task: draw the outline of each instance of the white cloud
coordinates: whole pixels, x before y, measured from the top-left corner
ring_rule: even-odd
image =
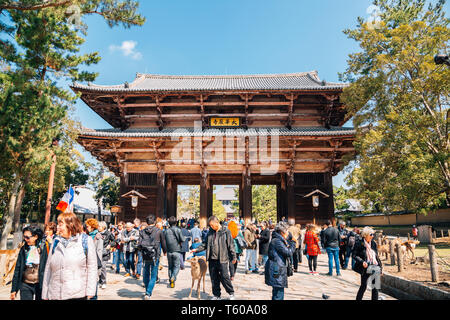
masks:
[[[121,46],[114,45],[110,45],[109,48],[110,52],[119,51],[121,51],[124,56],[130,57],[135,60],[139,60],[142,58],[142,54],[138,51],[135,50],[136,46],[137,46],[137,42],[132,40],[128,40],[122,42]]]

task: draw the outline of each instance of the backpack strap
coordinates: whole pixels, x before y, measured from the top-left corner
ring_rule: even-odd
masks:
[[[59,242],[59,239],[57,238],[55,238],[53,243],[52,250],[52,256],[54,253],[55,249]]]

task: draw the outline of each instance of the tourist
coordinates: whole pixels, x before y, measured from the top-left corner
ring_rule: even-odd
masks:
[[[230,231],[234,244],[236,256],[236,263],[233,264],[232,261],[229,261],[230,280],[233,281],[235,276],[238,264],[240,261],[240,257],[243,253],[243,249],[239,243],[245,241],[242,234],[241,230],[239,228],[238,224],[234,221],[230,221],[227,226],[227,227]]]
[[[100,265],[100,268],[98,269],[99,277],[100,279],[101,275],[102,266],[103,248],[103,239],[101,234],[99,233],[98,228],[99,224],[97,220],[92,218],[91,218],[85,221],[87,233],[94,240],[94,244],[96,249],[98,265]],[[95,295],[90,299],[94,300],[97,300],[97,288]]]
[[[102,266],[99,278],[99,284],[102,289],[106,289],[106,271],[107,263],[110,259],[111,255],[111,244],[114,243],[114,237],[112,233],[107,229],[107,225],[105,221],[100,221],[98,227],[99,233],[103,240],[102,261]]]
[[[183,270],[184,270],[185,266],[186,252],[189,252],[189,242],[191,241],[192,237],[190,232],[186,227],[186,222],[182,222],[181,225],[181,232],[184,237],[185,237],[185,241],[182,244],[181,259],[182,257],[181,262],[180,269]]]
[[[289,236],[288,225],[284,222],[279,222],[275,227],[269,247],[268,254],[268,259],[265,266],[265,284],[271,286],[272,286],[272,300],[284,300],[284,288],[288,287],[288,279],[287,267],[290,259],[292,259],[292,255],[295,249],[295,244]]]
[[[118,274],[120,273],[120,264],[121,264],[125,267],[124,255],[123,250],[123,246],[121,242],[122,234],[124,229],[123,227],[125,223],[122,221],[120,221],[117,226],[117,228],[114,235],[115,236],[115,240],[113,246],[114,246],[113,261],[113,265],[115,265],[115,273]]]
[[[218,218],[212,215],[208,220],[208,225],[211,227],[205,240],[194,252],[200,252],[206,249],[206,259],[208,262],[209,272],[211,279],[213,296],[213,300],[221,300],[221,291],[220,284],[222,284],[225,290],[229,295],[229,300],[234,300],[234,289],[228,272],[230,260],[234,265],[236,262],[236,255],[234,243],[229,229],[225,228],[221,228]]]
[[[342,220],[339,224],[338,228],[339,234],[339,255],[340,265],[343,270],[347,269],[350,255],[350,251],[348,245],[348,231],[346,228],[346,223]]]
[[[95,295],[98,278],[97,255],[93,239],[83,233],[83,228],[81,223],[74,213],[62,213],[57,217],[58,225],[58,235],[55,239],[50,250],[44,273],[42,291],[42,299],[46,300],[89,299]]]
[[[336,272],[337,276],[341,276],[340,272],[339,251],[339,231],[334,227],[332,225],[331,221],[327,220],[327,228],[323,232],[323,245],[326,251],[327,251],[328,259],[329,271],[327,275],[332,276],[333,274],[333,258],[336,266]]]
[[[248,224],[248,225],[244,232],[244,239],[247,244],[245,260],[245,273],[248,274],[252,272],[254,273],[258,273],[258,269],[256,264],[257,244],[256,226],[252,224]]]
[[[168,272],[169,279],[171,288],[174,288],[176,279],[179,272],[181,263],[182,255],[182,244],[186,239],[183,235],[180,228],[176,225],[177,221],[176,217],[170,216],[168,220],[170,227],[165,232],[165,236],[167,248]]]
[[[321,252],[319,246],[319,239],[317,235],[314,231],[316,225],[310,224],[308,225],[307,226],[306,231],[304,239],[304,243],[306,244],[308,260],[308,264],[310,272],[310,274],[315,275],[319,275],[316,271],[317,267],[317,258],[318,256]]]
[[[296,245],[296,248],[293,254],[293,267],[295,272],[298,272],[299,252],[301,244],[301,232],[300,225],[295,225],[295,219],[289,219],[288,222],[289,225],[288,232],[290,232],[292,236],[292,238]]]
[[[20,291],[20,300],[41,300],[43,277],[48,254],[46,247],[46,240],[44,239],[42,230],[37,226],[32,225],[24,228],[22,232],[24,241],[20,249],[15,266],[15,268],[11,288],[11,300],[15,300],[18,291]]]
[[[49,222],[46,226],[45,224],[44,232],[46,244],[47,253],[48,253],[52,243],[57,234],[57,226],[55,222]]]
[[[195,251],[198,247],[202,245],[201,239],[199,238],[195,238],[191,246],[190,245],[190,250],[193,250],[193,257],[204,256],[206,256],[206,250],[200,251],[202,252],[197,252]]]
[[[193,223],[193,227],[190,231],[192,239],[198,238],[202,239],[202,231],[200,230],[198,221],[196,221]]]
[[[261,225],[261,231],[259,239],[259,255],[262,257],[261,262],[261,266],[265,267],[264,266],[267,261],[268,257],[268,252],[270,241],[271,233],[269,229],[268,230],[268,226],[267,222],[262,222]]]
[[[125,277],[131,276],[131,271],[134,278],[135,274],[135,267],[134,252],[136,249],[138,239],[139,241],[139,236],[138,232],[134,228],[134,224],[129,221],[126,225],[125,229],[122,233],[121,242],[123,247],[123,251],[125,259],[125,268],[126,272]]]
[[[356,242],[361,240],[360,235],[360,230],[358,227],[354,227],[354,229],[348,233],[348,241],[347,245],[348,245],[350,251],[351,261],[351,266],[353,270],[355,262],[355,261],[352,254],[354,249],[355,244]]]
[[[365,227],[361,232],[361,239],[356,242],[352,255],[355,260],[354,270],[361,274],[361,284],[357,294],[356,300],[362,300],[365,291],[366,291],[368,279],[372,274],[372,272],[376,273],[378,271],[379,277],[382,273],[382,265],[378,255],[376,242],[373,240],[375,231],[369,227]],[[372,292],[372,300],[378,300],[378,290],[380,289],[373,285]],[[372,271],[368,272],[369,268],[374,270]]]
[[[412,229],[412,236],[414,240],[418,240],[418,229],[415,224],[414,226],[413,224]]]
[[[137,261],[136,264],[136,271],[135,278],[138,279],[139,279],[141,274],[142,268],[142,252],[139,250],[135,250],[135,261]],[[141,229],[141,223],[140,219],[136,218],[135,218],[133,222],[134,224],[134,228],[138,234]]]
[[[324,241],[324,231],[328,228],[328,224],[326,223],[325,222],[322,226],[321,230],[319,235],[320,239],[321,248],[324,250],[325,250]]]
[[[146,218],[148,226],[144,229],[140,231],[138,246],[142,252],[144,265],[143,268],[143,281],[145,289],[144,300],[149,300],[152,294],[156,282],[158,278],[158,270],[161,253],[161,248],[166,255],[167,249],[165,237],[161,229],[156,226],[156,220],[155,215],[151,214]]]

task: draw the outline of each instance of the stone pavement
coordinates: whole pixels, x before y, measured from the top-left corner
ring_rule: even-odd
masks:
[[[305,256],[299,267],[299,272],[288,278],[289,288],[285,289],[285,300],[322,300],[322,294],[329,296],[329,300],[354,300],[359,287],[360,275],[351,270],[341,270],[342,277],[324,275],[328,272],[327,253],[319,255],[317,271],[320,275],[314,276],[309,274],[307,262]],[[141,300],[144,292],[142,279],[124,278],[124,272],[117,274],[108,267],[107,289],[99,289],[98,296],[100,300]],[[264,275],[254,274],[244,274],[244,260],[242,256],[237,273],[233,282],[236,300],[270,300],[272,288],[264,284]],[[162,259],[163,268],[159,273],[160,283],[156,284],[151,299],[160,300],[188,299],[191,286],[190,264],[186,262],[186,270],[180,270],[174,289],[169,287],[167,268],[167,260],[165,255]],[[201,292],[201,299],[208,299],[212,297],[209,271],[206,275],[206,293]],[[0,287],[0,300],[8,300],[10,295],[10,284],[6,287]],[[386,300],[393,300],[395,299],[380,292],[380,296]],[[371,293],[368,289],[364,296],[364,300],[370,300]],[[196,288],[195,284],[191,300],[197,300]],[[222,298],[228,299],[228,294],[222,289]],[[203,291],[203,282],[200,289]]]

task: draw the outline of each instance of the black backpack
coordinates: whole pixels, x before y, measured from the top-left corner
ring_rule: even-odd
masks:
[[[141,250],[143,259],[145,261],[154,261],[156,258],[158,250],[157,243],[155,237],[155,231],[153,230],[152,229],[150,233],[149,231],[145,229],[141,231],[140,240],[141,238],[140,244],[138,247],[139,250]]]

